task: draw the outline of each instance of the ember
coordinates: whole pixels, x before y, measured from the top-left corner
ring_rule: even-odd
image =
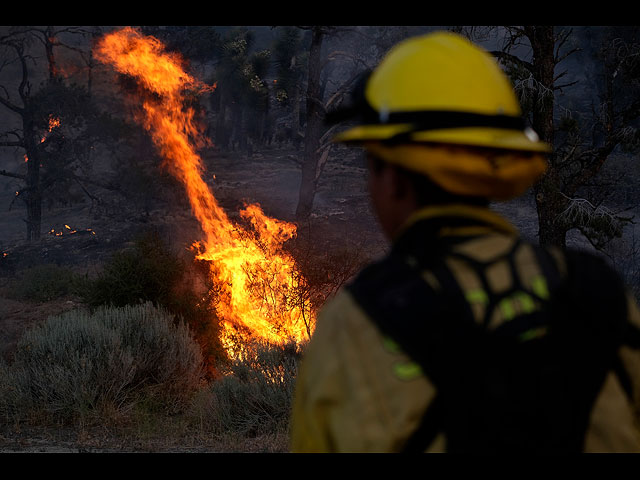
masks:
[[[40,143],[44,143],[46,140],[49,133],[50,133],[56,128],[60,126],[60,119],[51,115],[49,116],[48,129],[48,130],[46,134],[42,137]],[[27,161],[28,160],[25,154],[25,161]]]
[[[90,228],[83,229],[79,230],[73,228],[66,224],[65,223],[64,229],[60,229],[58,232],[55,228],[51,228],[48,233],[55,236],[60,236],[73,234],[80,233],[89,233],[95,236],[95,232]]]
[[[138,119],[148,131],[164,159],[164,163],[170,172],[183,183],[194,215],[202,228],[204,239],[191,245],[199,260],[209,261],[212,276],[221,291],[218,306],[218,313],[223,322],[222,342],[232,355],[241,351],[243,342],[254,339],[280,344],[291,341],[299,343],[308,339],[313,329],[313,320],[310,305],[297,293],[304,280],[291,256],[283,250],[283,244],[296,235],[296,225],[268,217],[257,204],[249,205],[239,213],[247,223],[247,228],[232,222],[219,204],[203,178],[203,165],[196,148],[202,146],[193,139],[203,138],[191,108],[185,106],[185,91],[211,91],[216,87],[205,85],[184,71],[182,58],[165,50],[164,45],[156,38],[143,35],[135,29],[127,27],[103,37],[97,46],[96,54],[101,61],[111,65],[118,72],[134,78],[148,93],[142,95],[142,111]]]

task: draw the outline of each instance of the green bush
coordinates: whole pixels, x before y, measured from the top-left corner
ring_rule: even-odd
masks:
[[[82,295],[87,281],[85,276],[79,275],[66,268],[53,264],[45,264],[26,269],[18,274],[17,278],[10,282],[8,286],[8,294],[11,298],[30,301],[43,302],[53,300],[68,295]]]
[[[21,417],[38,412],[56,420],[69,421],[107,412],[125,413],[138,404],[152,404],[167,410],[175,410],[184,407],[202,383],[202,356],[199,348],[185,324],[175,324],[173,317],[164,310],[148,304],[120,307],[102,307],[92,313],[78,310],[50,318],[42,325],[26,332],[18,344],[13,363],[0,369],[0,406],[5,413]]]
[[[101,275],[93,281],[85,296],[85,301],[92,307],[109,304],[116,306],[132,305],[145,301],[160,303],[171,295],[172,287],[182,278],[184,270],[184,263],[167,248],[158,235],[153,233],[147,233],[136,239],[132,249],[126,249],[116,252],[105,266]]]
[[[234,360],[225,375],[211,384],[209,392],[211,396],[206,412],[199,412],[214,433],[234,433],[245,436],[256,436],[278,432],[287,433],[298,362],[298,347],[291,345],[280,347],[257,343],[247,347],[245,358]]]
[[[99,277],[90,283],[85,291],[84,300],[92,308],[105,305],[121,306],[138,304],[149,301],[166,309],[178,319],[183,320],[190,328],[202,350],[208,375],[213,378],[217,375],[216,366],[227,359],[219,340],[219,323],[215,311],[216,291],[211,282],[206,265],[196,263],[193,257],[181,257],[172,251],[155,232],[148,232],[139,237],[132,248],[116,252]]]

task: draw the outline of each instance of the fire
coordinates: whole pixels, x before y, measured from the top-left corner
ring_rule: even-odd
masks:
[[[190,90],[200,92],[211,91],[215,86],[208,86],[185,72],[182,59],[177,55],[166,51],[163,44],[156,38],[142,35],[138,30],[127,27],[103,37],[97,46],[96,56],[103,62],[112,65],[116,71],[134,78],[146,91],[142,99],[142,112],[138,119],[150,134],[164,161],[164,165],[184,186],[194,215],[201,227],[205,238],[192,244],[198,259],[208,261],[211,273],[220,289],[218,313],[223,322],[222,343],[232,352],[242,349],[242,341],[251,338],[279,344],[289,341],[301,342],[307,340],[313,329],[311,310],[307,302],[297,300],[297,292],[304,280],[297,269],[294,259],[283,250],[283,244],[296,235],[296,225],[268,217],[257,203],[248,206],[239,213],[248,226],[233,223],[220,206],[203,177],[204,167],[196,149],[203,143],[197,143],[194,139],[203,137],[194,118],[194,111],[185,105],[185,92]]]
[[[51,115],[49,117],[48,126],[48,130],[46,134],[41,138],[40,143],[44,143],[46,140],[49,134],[56,128],[60,127],[60,119]],[[25,161],[27,161],[26,156],[25,154]]]
[[[53,115],[50,115],[49,120],[49,130],[47,131],[51,132],[54,128],[56,128],[60,126],[60,119],[52,116]]]
[[[87,228],[82,230],[78,230],[73,228],[66,224],[64,224],[64,228],[68,231],[65,233],[63,229],[59,229],[61,230],[57,232],[55,228],[51,228],[48,233],[49,234],[54,236],[58,236],[69,235],[79,233],[89,233],[93,235],[97,234],[91,228]]]

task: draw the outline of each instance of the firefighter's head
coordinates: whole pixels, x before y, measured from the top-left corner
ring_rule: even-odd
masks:
[[[364,147],[372,161],[371,176],[382,174],[389,168],[425,178],[425,192],[417,192],[423,204],[431,194],[434,201],[449,199],[453,196],[468,201],[508,200],[524,193],[547,168],[545,155],[550,150],[524,122],[519,104],[509,80],[492,56],[463,37],[449,32],[437,32],[408,39],[395,46],[372,72],[365,74],[355,92],[352,105],[332,115],[334,121],[350,118],[357,121],[356,125],[337,135],[333,140]]]

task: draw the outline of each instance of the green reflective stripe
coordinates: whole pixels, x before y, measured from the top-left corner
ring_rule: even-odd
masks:
[[[544,326],[543,327],[539,327],[528,330],[519,335],[519,340],[523,342],[527,341],[544,336],[548,332],[548,327]]]
[[[387,336],[386,336],[384,337],[383,338],[383,345],[386,350],[391,353],[398,353],[402,352],[402,350],[399,344],[391,338]]]
[[[465,296],[466,300],[470,303],[474,303],[489,304],[489,299],[487,293],[482,289],[474,289],[466,291]]]
[[[406,363],[398,363],[393,366],[393,371],[396,376],[397,377],[403,380],[412,380],[421,376],[422,374],[422,369],[418,363],[412,362]]]
[[[504,320],[510,320],[514,318],[516,313],[515,309],[510,298],[504,298],[499,304],[499,308],[501,309]]]
[[[544,276],[538,275],[532,279],[532,288],[534,293],[543,299],[548,299],[550,295],[549,296],[549,292],[547,282]]]
[[[518,313],[526,314],[534,312],[538,309],[538,305],[532,296],[525,292],[520,291],[515,293],[511,296],[500,301],[498,305],[502,313],[504,320],[511,320],[516,317]]]
[[[530,295],[525,292],[517,292],[514,296],[519,302],[523,313],[530,313],[536,310],[536,305],[534,299]]]

